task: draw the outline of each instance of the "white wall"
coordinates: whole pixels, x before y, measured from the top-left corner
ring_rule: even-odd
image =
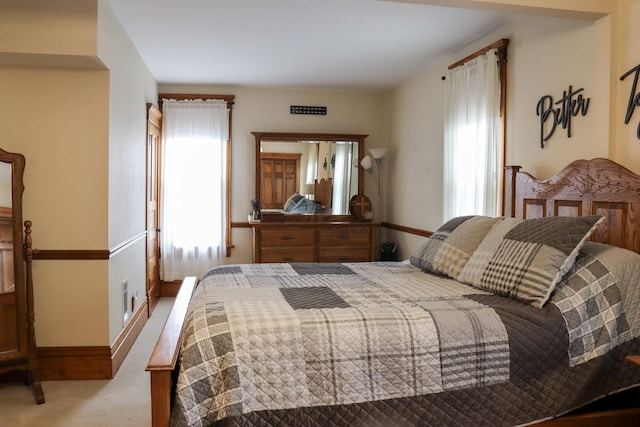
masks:
[[[0,163],[0,206],[5,207],[12,207],[12,172],[13,168],[9,164]]]
[[[132,43],[115,17],[107,0],[100,0],[98,12],[98,56],[109,69],[109,116],[108,173],[109,180],[108,197],[108,244],[111,249],[141,234],[146,228],[146,124],[147,120],[146,103],[157,103],[157,86],[153,77]],[[143,238],[109,259],[108,293],[109,297],[109,339],[111,344],[123,327],[123,313],[122,282],[127,280],[129,296],[138,295],[138,306],[146,296],[146,250],[145,239]],[[132,311],[130,303],[127,310]]]

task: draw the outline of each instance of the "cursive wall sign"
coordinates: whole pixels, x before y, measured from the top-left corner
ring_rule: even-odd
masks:
[[[553,99],[551,95],[545,95],[539,99],[536,110],[537,114],[540,118],[540,146],[544,149],[544,144],[553,134],[558,124],[561,124],[563,129],[567,129],[567,136],[571,137],[571,119],[579,114],[585,116],[589,107],[590,102],[590,98],[585,99],[581,93],[585,88],[581,88],[574,91],[570,84],[568,91],[563,91],[563,97],[554,103]],[[548,131],[545,135],[545,124],[550,120],[551,122],[548,126]]]
[[[638,79],[640,72],[640,64],[639,64],[621,76],[620,79],[621,81],[630,75],[634,73],[634,78],[631,89],[629,97],[627,109],[624,123],[627,124],[629,123],[632,116],[636,107],[640,105],[640,93],[637,93],[637,87]],[[640,122],[637,129],[637,138],[640,139]]]

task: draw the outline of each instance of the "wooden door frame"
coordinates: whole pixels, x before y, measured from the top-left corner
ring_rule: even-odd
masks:
[[[162,133],[162,114],[159,109],[151,103],[147,103],[147,130],[146,153],[146,168],[147,168],[145,181],[146,185],[145,194],[145,228],[146,232],[145,261],[145,284],[147,299],[148,315],[150,316],[158,301],[161,295],[160,270],[160,260],[161,256],[160,247],[160,217],[161,195]],[[158,136],[156,150],[155,180],[156,198],[156,213],[155,230],[149,230],[149,189],[152,188],[149,181],[149,177],[150,173],[149,168],[150,155],[148,147],[152,127],[158,128]],[[150,232],[155,233],[156,243],[154,249],[156,256],[156,278],[155,283],[151,283],[149,272],[149,248]]]

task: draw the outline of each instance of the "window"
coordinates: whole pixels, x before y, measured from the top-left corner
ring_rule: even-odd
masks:
[[[332,161],[333,169],[333,179],[332,214],[341,214],[349,211],[349,203],[352,186],[353,154],[353,150],[356,149],[353,142],[345,141],[337,141],[335,145],[335,156]]]
[[[443,180],[444,190],[444,221],[459,215],[477,214],[495,216],[501,211],[503,180],[505,106],[506,94],[506,48],[509,40],[503,39],[449,67],[446,78],[445,97],[444,176]]]
[[[170,96],[162,100],[163,116],[162,188],[161,203],[161,263],[163,280],[170,281],[193,275],[199,276],[212,266],[220,263],[220,259],[226,255],[230,246],[228,214],[229,210],[228,165],[230,142],[230,109],[225,99],[175,99]]]

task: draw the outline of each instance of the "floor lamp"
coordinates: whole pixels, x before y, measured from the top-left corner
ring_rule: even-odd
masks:
[[[371,157],[376,163],[376,173],[373,177],[376,183],[376,189],[378,193],[378,209],[380,209],[380,223],[384,217],[384,214],[382,206],[382,202],[380,174],[380,165],[384,156],[387,152],[387,148],[371,148],[366,156],[362,160],[360,164],[364,169],[371,174],[373,174],[373,163]],[[382,236],[378,235],[378,245],[382,245]],[[378,230],[379,234],[383,230]],[[380,248],[378,248],[378,253],[380,253]]]
[[[378,207],[380,211],[380,222],[383,218],[383,209],[381,199],[381,163],[386,153],[387,149],[383,148],[374,148],[367,150],[370,152],[362,160],[360,164],[366,171],[372,174],[374,173],[373,169],[373,164],[371,158],[376,164],[376,172],[374,178],[376,183],[378,199]]]
[[[381,198],[381,163],[386,153],[387,149],[383,148],[368,149],[369,153],[362,160],[360,164],[368,172],[372,174],[375,172],[373,170],[372,157],[376,164],[376,172],[374,178],[376,182],[378,201],[378,207],[380,211],[379,219],[381,223],[383,219],[383,208]],[[379,243],[382,241],[382,230],[380,229]]]

